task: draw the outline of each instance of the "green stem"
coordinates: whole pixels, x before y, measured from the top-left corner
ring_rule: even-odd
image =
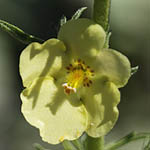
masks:
[[[94,21],[102,26],[106,32],[108,32],[109,26],[109,18],[110,8],[110,4],[111,0],[94,0],[93,12],[93,16],[92,16]]]
[[[85,148],[85,150],[104,150],[104,137],[97,138],[93,138],[89,136],[87,136]]]
[[[34,143],[33,146],[36,150],[51,150],[49,149],[45,149],[44,147],[37,143]]]
[[[142,139],[148,138],[150,135],[149,133],[140,133],[136,134],[135,132],[131,132],[131,133],[127,135],[118,141],[107,145],[105,148],[105,150],[116,150],[121,147],[125,145],[126,144],[130,143],[130,142]]]

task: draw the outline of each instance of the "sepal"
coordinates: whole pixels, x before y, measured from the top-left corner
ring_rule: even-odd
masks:
[[[83,7],[79,9],[78,9],[72,17],[71,19],[73,20],[76,19],[80,18],[80,17],[82,14],[87,8],[88,7]]]
[[[29,44],[33,42],[37,42],[42,43],[45,41],[41,39],[27,33],[26,33],[22,30],[16,26],[9,23],[5,21],[1,20],[0,21],[0,28],[8,33],[14,38],[25,44]]]
[[[137,67],[132,67],[131,70],[131,75],[133,75],[138,71],[139,67],[140,66],[135,66]]]

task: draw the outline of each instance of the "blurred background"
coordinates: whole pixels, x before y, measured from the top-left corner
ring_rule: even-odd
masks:
[[[139,65],[139,71],[130,79],[128,84],[124,88],[120,89],[122,94],[121,103],[119,104],[120,116],[118,122],[111,132],[107,135],[106,140],[109,141],[117,139],[127,134],[132,131],[140,131],[145,132],[150,130],[150,77],[150,52],[148,48],[150,47],[150,2],[147,0],[127,0],[123,1],[117,0],[112,0],[111,11],[111,20],[110,20],[112,35],[110,43],[111,47],[125,54],[130,60],[133,66]],[[55,150],[61,149],[60,145],[56,146],[52,146],[46,143],[42,142],[37,129],[31,126],[25,121],[23,116],[20,111],[21,103],[19,95],[23,88],[19,74],[18,68],[19,60],[19,55],[25,46],[11,37],[0,29],[0,150],[35,150],[32,146],[33,143],[39,143],[48,148],[52,148]],[[85,17],[90,17],[92,5],[92,0],[43,0],[0,0],[0,18],[19,27],[28,33],[35,35],[45,40],[52,37],[56,37],[58,29],[58,24],[60,19],[63,14],[69,18],[72,16],[77,9],[84,6],[89,7],[82,16]],[[137,141],[121,149],[126,150],[142,150],[144,141]]]

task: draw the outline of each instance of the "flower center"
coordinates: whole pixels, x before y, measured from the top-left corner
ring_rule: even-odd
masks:
[[[68,94],[73,93],[71,92],[75,93],[77,88],[82,87],[80,86],[88,87],[92,84],[92,80],[91,79],[93,75],[94,77],[94,70],[93,70],[88,66],[86,65],[84,61],[82,61],[79,59],[77,60],[75,60],[72,64],[68,64],[70,65],[66,67],[67,71],[66,83],[65,83],[62,85],[64,88],[65,93]]]

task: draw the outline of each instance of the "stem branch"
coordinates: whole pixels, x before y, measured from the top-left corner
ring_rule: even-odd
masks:
[[[135,132],[132,132],[130,133],[118,141],[112,143],[107,145],[105,148],[105,150],[116,150],[116,149],[121,147],[124,146],[124,145],[129,143],[130,142],[142,139],[147,138],[150,136],[150,134],[148,133],[140,133],[136,134]]]

